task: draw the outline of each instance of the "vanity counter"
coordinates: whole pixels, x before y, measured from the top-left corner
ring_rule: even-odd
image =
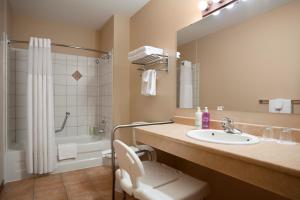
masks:
[[[300,144],[290,145],[277,144],[276,142],[261,142],[257,144],[249,145],[231,145],[202,142],[185,136],[187,132],[194,129],[195,127],[181,124],[170,124],[166,125],[160,125],[135,128],[136,136],[136,140],[143,143],[148,144],[156,148],[187,160],[241,180],[292,199],[300,199]]]

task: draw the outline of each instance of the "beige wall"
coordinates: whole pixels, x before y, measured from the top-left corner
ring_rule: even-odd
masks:
[[[300,16],[300,2],[296,1],[285,6],[276,9],[261,16],[258,16],[242,23],[183,45],[179,49],[183,54],[183,59],[192,59],[192,61],[200,63],[200,105],[210,107],[214,109],[219,105],[224,105],[226,110],[261,112],[268,112],[268,105],[262,105],[258,104],[258,99],[285,98],[300,98],[300,92],[299,88],[300,82],[300,61],[299,57],[300,47],[300,28],[299,24]],[[300,107],[295,105],[295,113],[300,113]],[[198,47],[197,49],[198,55],[195,59],[196,43]]]
[[[107,51],[107,52],[112,50],[113,49],[114,41],[114,16],[112,16],[103,26],[98,32],[98,38],[97,36],[98,41],[97,42],[99,45],[99,49],[104,50],[102,51]]]
[[[132,50],[144,45],[149,45],[163,48],[172,54],[169,64],[169,73],[161,72],[158,73],[157,89],[157,96],[153,97],[145,97],[140,94],[140,72],[136,70],[138,66],[134,65],[130,65],[130,113],[132,121],[141,120],[166,120],[172,117],[174,114],[176,106],[176,63],[174,57],[176,50],[176,31],[200,19],[201,19],[201,14],[197,6],[199,0],[190,0],[186,1],[178,0],[151,0],[147,5],[131,18],[130,25],[130,49]]]
[[[21,16],[13,13],[12,21],[12,25],[10,37],[11,39],[20,40],[29,40],[30,36],[41,37],[46,37],[51,39],[53,43],[58,43],[72,45],[80,46],[88,48],[97,49],[101,48],[99,43],[100,37],[99,31],[76,26],[73,26],[56,21],[51,21],[42,19],[34,18],[27,16]],[[58,47],[53,47],[53,51],[56,52],[72,54],[90,56],[95,56],[100,54],[87,51]],[[16,47],[26,47],[28,46],[13,45]]]
[[[113,57],[113,125],[122,124],[126,124],[130,122],[130,118],[129,113],[130,112],[129,105],[130,95],[129,74],[130,70],[129,69],[129,64],[127,55],[129,51],[129,24],[130,20],[129,17],[116,15],[114,17],[114,34]],[[119,138],[127,142],[131,142],[129,135],[129,130],[123,130]]]

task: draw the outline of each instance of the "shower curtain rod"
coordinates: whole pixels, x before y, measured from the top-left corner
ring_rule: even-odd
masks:
[[[70,48],[79,49],[83,50],[96,52],[104,54],[108,54],[109,53],[101,50],[99,50],[93,49],[81,47],[72,45],[68,45],[55,43],[51,43],[52,46],[65,47]],[[15,40],[8,40],[8,44],[18,43],[29,44],[29,41]]]

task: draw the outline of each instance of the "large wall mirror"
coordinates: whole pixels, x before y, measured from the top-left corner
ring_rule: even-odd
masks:
[[[299,102],[300,96],[300,0],[248,0],[246,1],[235,1],[234,5],[223,9],[218,13],[212,14],[193,24],[177,32],[177,49],[181,53],[181,57],[177,64],[177,107],[181,108],[207,107],[214,110],[218,107],[233,111],[258,112],[271,112],[268,103],[277,104],[274,112],[300,114],[300,106]],[[282,110],[285,105],[291,101],[291,111]],[[280,104],[274,100],[281,100]]]

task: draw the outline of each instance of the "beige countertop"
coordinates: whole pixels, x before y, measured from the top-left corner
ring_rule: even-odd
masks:
[[[213,143],[203,142],[187,137],[186,134],[189,131],[194,129],[195,127],[181,124],[168,124],[166,125],[159,125],[143,127],[136,128],[137,132],[143,133],[175,142],[215,154],[222,156],[230,157],[234,159],[242,161],[256,165],[293,176],[300,178],[300,144],[290,145],[279,144],[275,142],[269,142],[261,141],[260,143],[251,145],[233,145],[217,144]]]

